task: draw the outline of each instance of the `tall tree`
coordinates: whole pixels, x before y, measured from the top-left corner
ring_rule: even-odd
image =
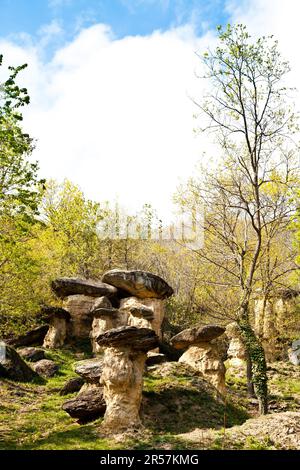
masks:
[[[249,357],[249,375],[259,402],[259,409],[262,414],[267,413],[267,377],[264,351],[251,325],[251,303],[265,257],[276,236],[287,223],[293,211],[289,190],[296,183],[298,165],[295,161],[296,147],[292,137],[298,130],[293,106],[289,104],[289,92],[284,83],[284,78],[289,69],[287,62],[283,61],[279,52],[277,42],[270,38],[263,37],[253,42],[244,25],[229,26],[225,30],[219,27],[219,44],[214,51],[208,51],[203,58],[210,90],[203,104],[196,102],[206,120],[203,130],[213,132],[222,150],[222,160],[216,171],[208,171],[201,185],[193,184],[191,189],[201,194],[206,206],[206,247],[210,245],[209,255],[205,249],[197,251],[201,259],[215,265],[217,278],[235,299],[235,309],[231,314],[238,324]]]

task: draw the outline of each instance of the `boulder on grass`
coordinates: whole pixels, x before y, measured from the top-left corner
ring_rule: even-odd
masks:
[[[55,362],[51,360],[44,359],[35,363],[33,367],[36,372],[43,377],[48,378],[50,378],[54,376],[58,371],[58,366]]]
[[[45,337],[47,333],[49,326],[47,325],[42,325],[30,331],[29,331],[23,335],[13,338],[7,341],[7,345],[8,343],[14,347],[22,347],[34,345],[42,345]]]
[[[79,392],[84,383],[84,382],[83,378],[79,377],[75,377],[68,380],[61,389],[59,393],[61,395],[65,395],[76,392]]]
[[[92,421],[104,415],[106,409],[106,405],[103,396],[103,392],[101,387],[96,387],[91,390],[87,390],[79,394],[76,398],[68,400],[62,405],[62,409],[68,413],[72,418],[77,419],[79,424],[84,424],[88,422]]]
[[[0,377],[7,378],[11,380],[22,382],[29,382],[33,380],[39,376],[35,371],[30,368],[14,348],[2,342],[1,346],[0,363]]]
[[[18,349],[18,352],[23,359],[30,362],[36,362],[45,358],[45,352],[44,350],[40,348],[30,347],[26,347],[24,348]]]

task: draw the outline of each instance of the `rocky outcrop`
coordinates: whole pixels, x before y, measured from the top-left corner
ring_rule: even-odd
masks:
[[[25,360],[31,362],[36,362],[40,360],[45,358],[45,352],[43,349],[34,347],[24,347],[26,348],[18,349],[17,353]]]
[[[69,296],[76,295],[83,295],[93,297],[99,297],[103,296],[110,297],[116,295],[117,289],[111,285],[105,283],[100,281],[96,281],[88,279],[72,278],[60,278],[53,281],[51,285],[52,289],[59,298],[65,298]]]
[[[290,349],[288,351],[288,355],[290,362],[294,365],[299,366],[300,364],[300,339],[293,342]]]
[[[43,377],[48,378],[50,378],[54,376],[58,371],[58,367],[56,363],[54,361],[46,359],[43,359],[35,363],[33,367],[35,371],[36,372]]]
[[[30,368],[13,347],[4,343],[1,344],[0,367],[0,377],[1,377],[20,382],[29,382],[37,378],[38,378],[38,374]]]
[[[98,344],[105,349],[103,365],[103,369],[100,382],[103,386],[103,394],[106,405],[106,411],[104,416],[103,427],[111,432],[117,433],[129,429],[139,428],[141,424],[139,413],[142,397],[143,374],[146,360],[146,352],[158,346],[158,338],[153,330],[146,328],[137,328],[133,326],[126,326],[114,329],[100,335],[97,339]]]
[[[173,289],[160,277],[151,273],[138,270],[132,271],[120,270],[116,269],[107,272],[103,275],[102,280],[104,282],[122,290],[133,296],[140,298],[154,298],[163,299],[169,297],[173,294]]]
[[[243,344],[239,328],[236,322],[232,322],[226,326],[226,335],[229,340],[229,344],[227,352],[228,360],[228,365],[234,368],[238,372],[242,375],[246,375],[246,364],[247,356],[244,344]]]
[[[84,424],[88,422],[92,421],[104,415],[106,407],[105,401],[104,401],[102,388],[98,387],[91,390],[87,390],[79,394],[76,398],[68,400],[62,405],[62,409],[68,413],[72,418],[77,419],[79,424]]]
[[[63,346],[67,337],[67,327],[70,320],[70,313],[64,309],[56,307],[44,307],[43,314],[46,315],[49,324],[49,328],[43,342],[43,347],[50,349],[58,348]]]
[[[47,333],[49,326],[47,325],[42,325],[40,326],[27,332],[27,333],[11,339],[7,341],[7,344],[9,344],[15,347],[22,347],[34,345],[42,345],[44,340],[45,336]]]
[[[221,342],[217,341],[217,338],[223,334],[225,330],[224,328],[214,325],[210,325],[203,327],[199,327],[187,329],[176,335],[171,340],[171,344],[177,349],[187,349],[180,358],[179,362],[185,363],[197,370],[201,372],[206,379],[215,386],[218,391],[223,394],[226,392],[225,381],[225,374],[226,370],[223,360],[223,348]]]
[[[79,392],[81,388],[84,384],[84,379],[81,377],[76,377],[69,379],[63,386],[59,392],[60,395],[65,395],[77,392]]]

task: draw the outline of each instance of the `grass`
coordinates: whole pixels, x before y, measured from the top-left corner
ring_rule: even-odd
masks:
[[[144,382],[144,395],[142,407],[142,413],[145,429],[135,437],[127,436],[120,442],[101,434],[101,419],[85,425],[79,425],[61,409],[63,401],[76,395],[59,396],[59,390],[68,379],[76,376],[73,367],[74,362],[90,357],[90,350],[74,350],[70,349],[47,351],[47,358],[54,360],[59,366],[59,374],[43,383],[20,384],[7,380],[0,381],[0,449],[51,449],[88,449],[92,450],[127,449],[173,449],[177,450],[199,448],[221,449],[226,447],[226,432],[224,438],[224,417],[226,424],[226,428],[243,423],[251,413],[246,396],[246,384],[244,380],[232,376],[228,376],[229,390],[227,404],[222,400],[211,386],[196,373],[176,363],[174,368],[167,375],[159,375],[153,371],[146,374]],[[288,380],[276,372],[270,380],[273,389],[287,397],[293,394],[300,398],[300,385],[297,377]],[[241,449],[273,449],[271,442],[257,441],[253,438],[246,439],[242,442],[230,443],[230,448]],[[200,440],[192,442],[185,438],[185,433],[193,432],[195,428],[199,429]],[[207,440],[205,435],[211,435]]]

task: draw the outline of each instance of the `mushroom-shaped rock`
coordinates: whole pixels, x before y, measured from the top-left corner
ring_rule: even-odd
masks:
[[[121,300],[120,303],[120,310],[128,313],[128,325],[135,326],[141,328],[152,328],[161,340],[162,337],[161,327],[164,317],[164,300],[155,298],[148,298],[142,299],[135,297],[129,297]]]
[[[103,352],[103,348],[98,344],[96,340],[99,335],[107,331],[118,327],[127,325],[128,321],[128,313],[124,311],[120,311],[110,305],[111,306],[96,306],[91,312],[91,316],[93,317],[91,330],[90,335],[92,346],[93,352],[97,354]]]
[[[158,346],[158,337],[152,329],[144,328],[138,328],[131,326],[125,326],[105,332],[97,338],[98,345],[105,347],[103,369],[100,382],[103,386],[103,394],[106,404],[106,411],[104,417],[103,426],[108,430],[115,433],[128,429],[134,429],[140,427],[141,423],[139,413],[142,397],[143,372],[145,366],[146,352]]]
[[[49,328],[47,333],[44,339],[43,347],[50,349],[62,347],[65,342],[67,335],[67,324],[70,319],[70,313],[64,309],[57,307],[43,307],[42,312],[46,317],[49,324]]]
[[[102,280],[104,282],[111,285],[139,298],[154,298],[163,299],[169,297],[173,294],[173,289],[160,277],[149,272],[138,270],[130,271],[114,269],[107,272],[103,275]]]
[[[70,278],[59,278],[54,280],[51,285],[52,289],[58,297],[63,298],[72,295],[84,295],[94,297],[98,297],[105,296],[110,297],[116,295],[117,289],[111,285],[105,283],[100,281],[95,281],[90,279]]]
[[[219,337],[225,332],[225,328],[215,325],[209,325],[202,327],[197,327],[184,330],[176,335],[171,339],[171,345],[177,349],[185,349],[192,345],[198,343],[209,342]]]
[[[225,373],[226,371],[223,360],[223,351],[222,344],[216,339],[224,333],[225,329],[215,325],[208,325],[203,327],[187,329],[178,334],[171,339],[171,344],[178,349],[187,349],[180,358],[179,362],[185,363],[200,371],[207,380],[215,386],[220,393],[225,393]]]

